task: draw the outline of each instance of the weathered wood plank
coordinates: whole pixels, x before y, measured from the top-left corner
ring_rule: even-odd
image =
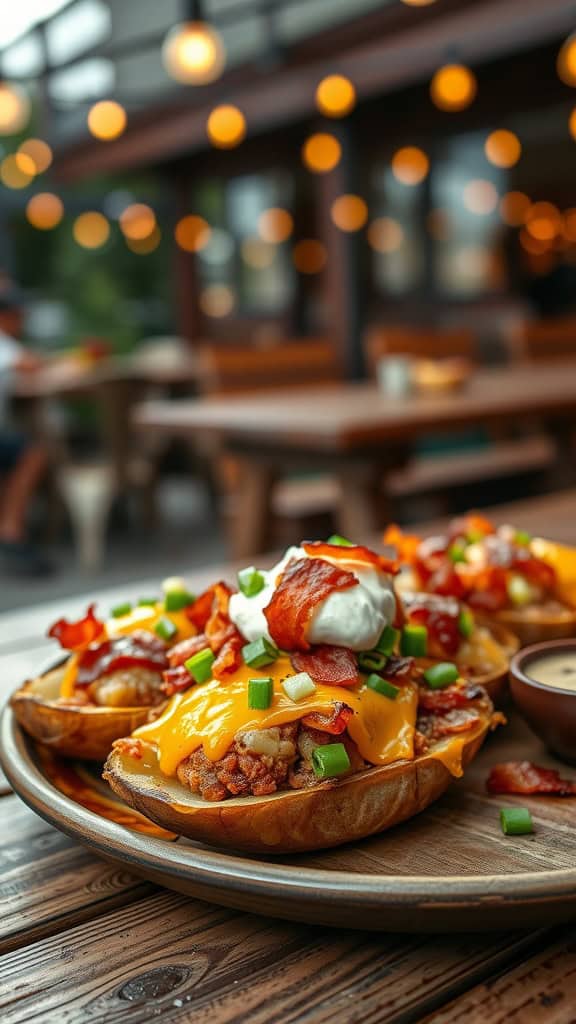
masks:
[[[0,1013],[4,1024],[57,1021],[63,1024],[117,1024],[128,1019],[134,1024],[160,1018],[170,1022],[194,1020],[195,1024],[238,1024],[249,1019],[252,1024],[263,1024],[299,1021],[303,1024],[341,1024],[409,1021],[510,962],[515,962],[536,938],[517,935],[430,940],[330,930],[274,922],[249,915],[239,915],[173,894],[159,894],[0,958]]]
[[[20,947],[39,938],[114,909],[153,891],[153,887],[134,878],[124,871],[99,860],[49,825],[27,808],[14,794],[0,801],[0,904],[2,908],[0,919],[0,952]]]
[[[443,1008],[440,1012],[426,1018],[427,1024],[515,1024],[572,1024],[576,1019],[576,933],[572,929],[561,942],[547,947],[540,953],[494,980],[484,982]]]

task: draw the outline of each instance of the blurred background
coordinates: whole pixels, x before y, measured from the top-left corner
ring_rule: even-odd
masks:
[[[0,609],[122,581],[176,572],[260,549],[307,535],[324,535],[340,525],[334,465],[311,436],[309,458],[299,460],[279,444],[268,477],[221,435],[185,418],[191,407],[233,403],[276,387],[292,388],[298,401],[307,385],[337,389],[343,411],[362,394],[372,407],[464,396],[476,373],[488,372],[494,388],[509,386],[504,373],[559,361],[567,374],[576,350],[576,91],[576,10],[572,0],[200,0],[22,0],[4,6],[0,23]],[[382,528],[390,515],[404,523],[571,486],[575,480],[565,424],[559,437],[544,414],[519,419],[513,409],[496,423],[464,422],[455,430],[423,431],[395,450],[373,524]],[[246,514],[268,519],[249,538],[241,531]]]

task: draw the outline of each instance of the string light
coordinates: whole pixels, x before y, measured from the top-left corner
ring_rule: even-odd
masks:
[[[356,90],[351,81],[343,75],[333,74],[324,78],[319,84],[316,91],[316,104],[321,113],[328,117],[335,118],[340,118],[349,114],[356,104]]]
[[[258,218],[257,227],[258,234],[263,241],[273,244],[279,244],[287,240],[293,232],[294,224],[292,215],[287,211],[278,207],[273,207],[262,212]]]
[[[159,247],[161,240],[161,231],[157,224],[151,233],[146,237],[142,239],[134,239],[127,237],[125,239],[127,247],[134,253],[138,255],[147,255],[154,251]]]
[[[292,251],[292,256],[295,267],[299,273],[311,275],[316,274],[321,272],[325,266],[327,261],[327,251],[324,245],[320,241],[313,239],[304,239],[296,243]]]
[[[214,318],[223,318],[230,314],[234,308],[235,302],[235,298],[234,293],[229,286],[222,284],[209,285],[200,292],[199,303],[201,310],[208,316]]]
[[[516,134],[511,131],[504,129],[499,129],[494,131],[487,137],[484,148],[487,159],[494,165],[500,168],[510,168],[517,164],[520,158],[522,151],[522,146]]]
[[[130,204],[130,205],[124,209],[119,218],[119,225],[125,237],[134,241],[140,241],[149,237],[156,227],[156,217],[153,210],[148,205],[141,203]]]
[[[420,7],[428,6],[433,4],[437,0],[402,0],[403,3],[409,6]]]
[[[246,134],[246,121],[242,112],[233,105],[225,104],[214,108],[208,117],[207,126],[208,137],[215,147],[224,149],[233,148],[242,142]]]
[[[512,227],[517,227],[524,224],[527,212],[531,205],[531,200],[525,193],[518,191],[509,191],[500,199],[499,210],[503,222]]]
[[[3,159],[0,165],[0,178],[5,186],[12,189],[22,189],[28,186],[35,176],[35,166],[32,160],[24,154],[17,153],[9,155]]]
[[[24,129],[30,118],[31,107],[29,98],[26,92],[18,86],[5,82],[0,82],[0,135],[9,135],[16,134]]]
[[[562,229],[563,224],[562,217],[559,210],[554,204],[542,201],[532,204],[527,211],[525,219],[526,229],[533,238],[541,242],[551,242]]]
[[[176,225],[175,230],[175,239],[180,248],[187,252],[200,252],[209,242],[212,233],[211,229],[205,219],[197,215],[190,214],[180,219]]]
[[[572,243],[576,242],[576,209],[572,208],[564,211],[563,226],[563,230],[564,236],[567,241]]]
[[[44,172],[50,167],[53,157],[52,151],[50,147],[47,143],[39,139],[31,138],[26,140],[19,146],[18,153],[27,156],[33,161],[35,168],[35,174],[39,174]]]
[[[26,215],[28,220],[31,225],[40,230],[50,230],[54,228],[61,222],[64,212],[64,207],[60,198],[55,194],[48,192],[38,193],[29,200],[26,209]]]
[[[339,163],[341,156],[341,145],[336,137],[328,133],[316,133],[307,139],[302,149],[302,159],[307,168],[316,173],[326,173],[334,169]]]
[[[576,106],[572,111],[569,118],[569,131],[572,137],[576,140]]]
[[[572,35],[566,39],[562,46],[557,57],[557,72],[562,81],[569,86],[576,86],[576,35]]]
[[[162,55],[167,71],[176,80],[187,85],[203,85],[215,81],[223,72],[226,60],[226,53],[221,36],[213,27],[202,21],[192,21],[175,26],[168,34],[163,45]]]
[[[247,265],[257,269],[264,269],[272,265],[277,251],[274,245],[268,243],[257,237],[251,236],[243,240],[241,244],[241,255],[243,260]]]
[[[74,222],[73,227],[73,235],[77,243],[82,247],[88,249],[96,249],[102,247],[108,239],[110,234],[110,226],[108,221],[104,215],[96,211],[89,211],[78,216]]]
[[[367,238],[370,245],[375,251],[382,253],[390,253],[400,249],[405,238],[404,231],[400,223],[394,219],[389,217],[381,217],[374,220],[369,226],[367,232]]]
[[[549,246],[547,242],[536,238],[524,228],[519,232],[519,238],[520,244],[525,251],[533,255],[540,255],[544,253],[548,250]]]
[[[119,137],[125,130],[127,123],[127,115],[121,104],[111,100],[102,100],[93,105],[88,113],[87,122],[90,133],[100,141],[111,141]]]
[[[468,107],[475,99],[477,92],[477,81],[475,76],[469,68],[461,64],[448,64],[437,70],[431,82],[430,91],[432,100],[439,109],[450,112],[458,112]]]
[[[472,213],[479,216],[487,215],[493,212],[496,208],[498,204],[498,194],[496,189],[492,182],[481,179],[469,181],[463,191],[463,202],[466,208]]]
[[[413,146],[407,146],[399,149],[392,158],[391,164],[393,173],[396,179],[401,183],[407,186],[414,186],[422,182],[428,173],[429,169],[429,160],[425,152],[420,148]]]
[[[359,196],[352,194],[344,194],[336,199],[333,203],[331,209],[331,216],[334,223],[340,230],[348,232],[354,232],[359,230],[365,225],[368,215],[368,210],[365,201]]]

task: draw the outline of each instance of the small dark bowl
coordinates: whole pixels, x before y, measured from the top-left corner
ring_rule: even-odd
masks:
[[[530,664],[544,655],[564,651],[571,651],[576,657],[576,639],[570,640],[565,639],[540,643],[521,649],[512,659],[510,665],[510,687],[513,699],[533,731],[542,739],[551,752],[570,764],[576,764],[576,692],[550,686],[537,682],[530,677]]]

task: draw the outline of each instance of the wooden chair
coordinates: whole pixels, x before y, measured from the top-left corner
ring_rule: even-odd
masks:
[[[376,366],[379,360],[388,355],[403,355],[421,358],[435,359],[460,357],[476,362],[476,344],[473,332],[466,329],[451,329],[441,330],[399,325],[374,325],[366,332],[365,345],[366,360],[372,376],[376,374]]]
[[[333,345],[328,341],[320,339],[285,341],[272,347],[258,348],[250,346],[221,346],[205,344],[199,349],[198,364],[198,390],[205,395],[238,394],[275,387],[299,387],[334,382],[341,376],[339,361]]]
[[[510,344],[512,357],[522,361],[550,362],[576,358],[576,314],[536,321],[526,321],[515,325],[510,334]]]

